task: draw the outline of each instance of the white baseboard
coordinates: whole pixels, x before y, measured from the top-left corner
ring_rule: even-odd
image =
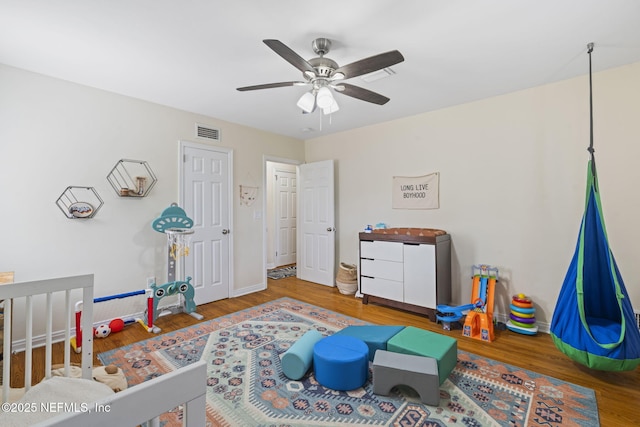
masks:
[[[240,289],[234,290],[233,295],[230,295],[230,297],[237,297],[247,295],[256,292],[262,291],[268,288],[266,286],[263,282],[262,284],[258,284],[246,287],[244,287]]]
[[[18,339],[12,342],[11,353],[17,353],[22,352],[26,350],[26,339]],[[44,346],[46,343],[46,338],[45,333],[32,337],[32,348],[36,348]],[[65,334],[64,330],[52,331],[52,343],[64,342],[65,338]],[[143,319],[146,321],[145,313],[143,312],[126,315],[119,318],[124,320],[135,319]],[[178,304],[159,307],[160,312],[181,307]],[[93,326],[97,327],[103,324],[107,323],[107,321],[94,322]],[[76,334],[75,325],[73,326],[70,333],[73,338]]]
[[[26,351],[26,339],[18,339],[20,340],[13,341],[11,351],[12,355],[13,354]],[[32,336],[32,348],[36,348],[44,346],[46,343],[46,338],[44,334],[36,336]],[[65,338],[65,334],[63,330],[59,331],[52,332],[52,343],[63,342]],[[74,336],[75,334],[75,329],[71,335]]]

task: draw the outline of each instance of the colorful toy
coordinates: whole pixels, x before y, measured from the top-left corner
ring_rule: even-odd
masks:
[[[154,283],[149,286],[148,297],[147,323],[141,320],[137,321],[150,332],[159,333],[160,329],[152,324],[160,315],[184,312],[199,320],[203,319],[202,315],[196,313],[196,305],[194,301],[195,291],[190,282],[192,278],[188,277],[184,280],[185,269],[184,257],[189,255],[189,244],[191,236],[195,231],[191,229],[193,222],[176,203],[172,203],[169,207],[164,210],[161,215],[153,221],[152,227],[155,231],[164,233],[167,237],[168,246],[167,255],[168,270],[167,275],[168,282],[161,285]],[[178,294],[179,302],[177,306],[163,308],[161,313],[158,308],[159,301],[164,297]]]
[[[499,270],[488,265],[474,265],[472,268],[472,289],[471,304],[454,307],[446,305],[438,305],[436,317],[438,321],[443,322],[443,328],[446,330],[450,329],[451,323],[461,320],[464,316],[465,320],[463,327],[463,335],[469,337],[489,342],[493,341],[494,338],[493,327],[494,292]]]
[[[463,329],[463,335],[469,337],[489,342],[494,341],[493,320],[494,293],[498,275],[498,269],[485,265],[472,266],[473,281],[472,288],[472,302],[477,307],[467,315]],[[475,270],[479,270],[478,274],[473,274]]]
[[[186,313],[199,320],[202,320],[203,316],[195,312],[196,306],[194,299],[195,292],[193,287],[190,282],[192,278],[187,276],[186,281],[176,281],[167,283],[160,285],[152,284],[150,288],[152,295],[150,302],[152,306],[149,312],[154,313],[153,319],[149,318],[147,323],[151,324],[161,315],[166,313],[173,314],[181,312]],[[182,303],[177,306],[164,308],[162,314],[158,309],[158,304],[162,298],[174,295],[180,295]],[[155,326],[151,332],[157,333],[161,330]]]
[[[527,335],[535,335],[539,329],[536,325],[535,310],[531,299],[520,293],[512,297],[512,301],[510,307],[510,319],[507,323],[507,328],[511,331]]]
[[[111,332],[111,330],[108,325],[104,324],[102,324],[95,328],[94,329],[94,336],[97,338],[104,338],[108,337]]]
[[[98,326],[98,328],[94,328],[93,333],[94,336],[100,338],[106,338],[111,333],[115,333],[121,331],[125,325],[136,322],[136,319],[129,319],[125,320],[118,318],[114,318],[107,324]],[[70,341],[72,347],[76,353],[81,353],[82,339],[81,321],[82,315],[82,300],[75,303],[75,324],[76,336],[71,338]],[[94,304],[119,299],[117,300],[133,297],[140,295],[145,295],[146,291],[144,290],[140,290],[131,292],[96,298],[93,300]],[[103,329],[98,336],[97,329],[101,326],[105,326],[110,329],[106,335]],[[149,307],[153,308],[152,303]]]
[[[116,333],[122,331],[124,328],[125,324],[124,320],[123,320],[119,318],[114,318],[116,319],[111,320],[109,324],[109,327],[111,331],[111,333]]]
[[[456,306],[454,307],[446,305],[438,305],[437,307],[436,320],[442,322],[443,330],[451,330],[451,324],[459,321],[464,318],[469,311],[477,308],[477,304],[465,304],[467,305]]]

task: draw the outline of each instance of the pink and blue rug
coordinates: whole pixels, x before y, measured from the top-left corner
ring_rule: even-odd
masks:
[[[346,392],[340,392],[325,388],[316,382],[312,372],[298,381],[291,381],[282,374],[280,356],[310,328],[329,335],[349,325],[366,323],[359,320],[289,298],[283,298],[271,302],[100,354],[103,364],[114,364],[122,368],[131,386],[205,358],[208,362],[207,393],[207,418],[209,426],[351,426],[356,425],[379,426],[547,426],[599,426],[596,400],[593,390],[459,350],[457,366],[440,388],[440,405],[436,407],[423,405],[411,388],[396,388],[392,396],[379,396],[372,393],[372,385],[369,380],[362,388]],[[181,425],[181,410],[163,415],[162,426]]]

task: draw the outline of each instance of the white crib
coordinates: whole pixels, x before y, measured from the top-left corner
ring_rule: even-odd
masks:
[[[200,362],[127,389],[115,394],[105,385],[92,380],[93,348],[92,334],[84,334],[81,358],[82,379],[52,377],[52,345],[55,340],[64,339],[64,369],[66,376],[70,376],[71,356],[71,347],[70,343],[74,312],[73,298],[77,299],[80,292],[83,303],[82,330],[92,331],[93,287],[94,275],[77,276],[0,285],[0,300],[4,300],[4,327],[3,348],[5,353],[3,371],[2,400],[3,404],[0,413],[0,426],[23,426],[27,425],[77,427],[90,425],[94,427],[133,426],[149,421],[151,425],[157,424],[157,416],[180,405],[184,405],[183,425],[189,427],[200,427],[205,425],[206,363]],[[7,351],[12,345],[25,348],[24,389],[10,389],[11,358]],[[42,345],[45,347],[45,380],[36,385],[32,384],[33,349]],[[24,338],[13,339],[12,331],[14,326],[24,326]],[[77,394],[63,401],[63,394],[77,389]],[[45,327],[34,330],[34,319],[37,324],[43,323]],[[65,309],[61,314],[60,305],[61,300]],[[87,396],[93,396],[95,400],[87,401]],[[55,327],[63,329],[54,331]]]

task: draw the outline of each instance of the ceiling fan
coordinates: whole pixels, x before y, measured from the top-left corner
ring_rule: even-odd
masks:
[[[388,102],[389,98],[364,88],[345,83],[345,80],[378,71],[404,61],[402,54],[396,50],[372,56],[340,67],[335,61],[325,56],[331,48],[331,40],[324,38],[317,38],[312,43],[312,48],[318,56],[307,61],[279,40],[267,39],[262,41],[280,56],[302,72],[304,81],[291,81],[256,85],[237,88],[238,91],[247,91],[292,86],[311,86],[311,90],[302,95],[297,104],[305,113],[312,113],[317,107],[321,108],[324,114],[331,114],[339,109],[330,88],[345,95],[371,103],[382,105]]]

